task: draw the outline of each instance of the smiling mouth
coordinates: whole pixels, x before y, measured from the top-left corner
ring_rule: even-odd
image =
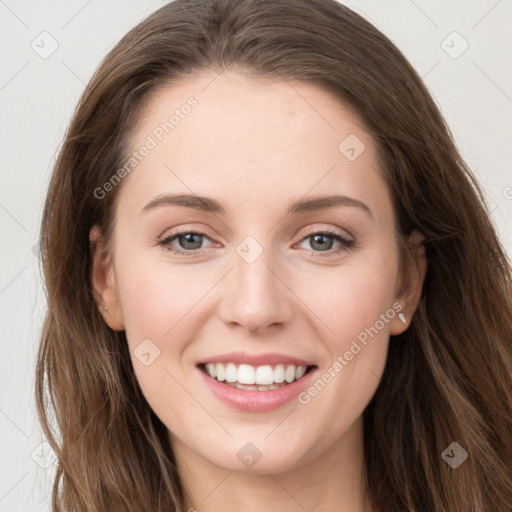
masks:
[[[291,364],[285,364],[254,366],[246,364],[237,364],[230,362],[224,363],[214,363],[198,364],[199,369],[212,378],[228,386],[247,391],[270,391],[284,387],[301,379],[316,367],[315,365],[307,366],[299,366]]]

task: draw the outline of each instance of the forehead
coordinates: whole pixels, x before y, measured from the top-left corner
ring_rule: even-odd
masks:
[[[149,97],[139,118],[130,149],[135,152],[144,145],[152,147],[130,173],[126,188],[141,201],[153,194],[165,192],[195,193],[236,202],[239,208],[270,205],[308,195],[341,193],[371,200],[376,207],[390,208],[389,199],[384,192],[385,184],[380,174],[375,144],[356,113],[332,94],[314,85],[297,81],[256,79],[225,71],[221,74],[204,73],[175,82],[157,90]]]
[[[313,144],[323,140],[326,145],[338,151],[338,144],[344,136],[351,134],[366,136],[365,128],[356,112],[331,93],[313,84],[297,81],[247,77],[232,71],[225,71],[219,74],[204,72],[170,83],[153,91],[146,100],[136,129],[136,142],[169,121],[171,125],[163,135],[167,142],[180,139],[180,132],[184,135],[193,130],[195,142],[213,142],[215,135],[231,134],[230,142],[241,142],[249,131],[259,137],[247,142],[257,150],[259,141],[267,145],[272,140],[285,149],[297,139],[306,137]],[[193,100],[197,105],[193,108],[188,108],[187,103]]]

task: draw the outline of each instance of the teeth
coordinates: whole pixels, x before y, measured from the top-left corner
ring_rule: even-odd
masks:
[[[295,373],[295,380],[297,380],[303,377],[306,372],[306,367],[304,366],[298,366]]]
[[[207,365],[206,363],[206,370],[209,375],[215,378],[217,374],[216,369],[216,365],[212,363],[208,363]]]
[[[226,381],[229,382],[236,382],[238,378],[238,376],[237,367],[232,363],[228,363],[226,367],[226,373],[225,371]]]
[[[216,364],[216,379],[221,382],[225,380],[226,380],[226,374],[224,365],[220,364]]]
[[[256,383],[259,385],[271,385],[274,381],[274,374],[273,369],[270,365],[261,366],[257,367],[256,374]]]
[[[229,363],[209,363],[205,365],[205,370],[207,374],[221,382],[225,381],[234,387],[241,389],[249,389],[270,390],[275,389],[285,382],[291,383],[303,377],[307,370],[307,366],[301,366],[278,364],[274,366],[266,365],[256,367],[246,364],[237,365],[231,362]]]
[[[285,373],[285,380],[289,383],[293,382],[295,378],[295,375],[296,371],[295,367],[290,365],[290,366],[287,367]]]
[[[274,372],[274,382],[277,383],[283,383],[285,379],[285,371],[284,366],[283,364],[279,364],[275,367]]]
[[[240,384],[253,385],[255,384],[256,380],[254,367],[246,364],[241,364],[238,368],[238,376],[237,380]]]

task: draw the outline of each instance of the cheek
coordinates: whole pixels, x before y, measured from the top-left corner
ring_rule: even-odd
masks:
[[[162,340],[172,337],[175,331],[182,329],[187,323],[187,317],[193,312],[195,307],[201,308],[201,297],[205,294],[206,278],[204,273],[195,275],[191,272],[185,270],[179,265],[172,266],[161,262],[146,261],[142,258],[133,257],[119,260],[118,265],[118,288],[126,330],[133,338],[147,337]]]
[[[161,417],[166,419],[165,423],[169,427],[174,427],[180,416],[179,410],[186,410],[191,417],[198,416],[195,421],[204,421],[193,400],[183,387],[190,375],[183,374],[180,365],[182,355],[197,329],[197,313],[204,304],[200,299],[205,293],[204,289],[207,284],[205,279],[191,280],[191,272],[185,272],[181,266],[173,266],[160,262],[156,263],[132,253],[126,258],[119,258],[116,262],[116,276],[129,350],[136,378],[146,399],[152,408]]]
[[[353,421],[362,414],[377,389],[385,366],[389,340],[389,322],[396,315],[392,307],[393,299],[393,287],[397,269],[383,260],[380,264],[355,266],[345,273],[340,272],[337,279],[330,280],[326,293],[314,295],[311,299],[324,314],[325,322],[335,334],[324,328],[321,332],[321,339],[328,352],[316,379],[298,398],[308,416],[318,419],[313,423],[304,422],[302,437],[318,437],[318,425],[323,425],[324,432],[317,444],[316,450],[323,451],[347,430]],[[293,431],[287,433],[293,439]]]
[[[319,279],[318,271],[310,276],[303,274],[297,282],[297,295],[305,297],[305,301],[311,310],[323,321],[324,327],[322,331],[324,339],[332,340],[331,348],[341,349],[361,332],[372,325],[392,306],[397,272],[397,263],[391,253],[388,257],[364,258],[342,265],[337,270],[331,269],[325,277]],[[388,332],[387,322],[384,331]]]

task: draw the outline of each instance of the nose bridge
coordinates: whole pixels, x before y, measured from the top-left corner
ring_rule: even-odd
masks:
[[[230,273],[229,290],[224,300],[222,310],[223,320],[228,323],[236,323],[244,326],[249,330],[259,330],[274,324],[279,324],[288,321],[292,310],[287,289],[276,275],[270,249],[261,245],[254,237],[249,236],[242,240],[235,249],[233,260],[234,270]]]

